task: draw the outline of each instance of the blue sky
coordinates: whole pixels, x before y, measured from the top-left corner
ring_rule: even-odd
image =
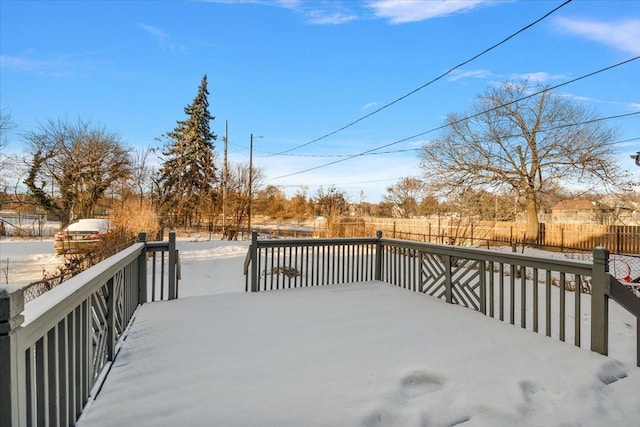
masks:
[[[531,28],[403,100],[329,137],[307,144],[366,115],[421,86],[560,6],[564,1],[471,1],[402,0],[340,1],[303,0],[123,1],[24,1],[0,0],[0,105],[16,126],[9,135],[9,150],[20,151],[25,147],[19,135],[52,118],[85,119],[119,133],[127,144],[136,147],[157,146],[156,139],[185,117],[182,109],[193,100],[203,74],[208,76],[213,129],[219,137],[215,148],[221,159],[225,121],[229,127],[229,159],[247,162],[250,133],[262,138],[254,138],[254,164],[266,171],[267,183],[282,186],[290,196],[303,184],[312,195],[319,186],[335,185],[346,192],[352,201],[379,202],[387,187],[403,177],[420,175],[417,148],[437,135],[437,131],[391,145],[378,154],[352,158],[334,157],[362,153],[438,127],[448,113],[468,110],[478,94],[497,82],[526,78],[553,86],[640,55],[640,1],[574,0]],[[587,79],[561,87],[558,91],[608,116],[640,111],[640,59]],[[640,115],[609,122],[620,129],[619,141],[640,138]],[[640,150],[640,140],[619,143],[621,167],[639,172],[628,156]],[[290,150],[286,155],[270,155]]]

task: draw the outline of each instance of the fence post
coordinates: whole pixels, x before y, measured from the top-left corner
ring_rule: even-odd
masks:
[[[257,265],[258,261],[257,257],[258,253],[257,242],[258,244],[258,232],[254,229],[251,233],[250,259],[251,267],[251,292],[258,292],[258,267]]]
[[[142,304],[147,302],[147,264],[146,260],[147,250],[146,252],[147,232],[140,232],[138,236],[138,242],[145,245],[142,250],[138,258],[138,304]]]
[[[591,310],[591,350],[604,355],[608,355],[608,303],[610,291],[609,262],[609,252],[606,248],[599,246],[594,249],[593,254],[592,281]]]
[[[169,231],[168,258],[168,300],[177,299],[176,269],[176,231]]]
[[[16,333],[25,319],[22,314],[24,307],[24,298],[22,289],[12,286],[0,286],[0,425],[5,426],[19,425],[20,411],[19,386],[18,382],[19,374],[19,358]]]
[[[381,282],[382,274],[382,246],[381,239],[383,234],[381,230],[377,230],[376,233],[377,242],[376,243],[376,253],[375,258],[374,275],[374,279]]]

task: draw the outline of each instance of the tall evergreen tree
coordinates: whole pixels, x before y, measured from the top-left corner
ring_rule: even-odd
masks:
[[[215,196],[216,171],[214,149],[214,141],[218,138],[210,129],[210,123],[214,118],[209,111],[207,83],[207,76],[204,74],[197,94],[192,103],[183,109],[188,118],[177,122],[177,126],[165,135],[165,142],[162,153],[164,160],[159,172],[159,182],[162,198],[162,213],[175,215],[178,225],[190,223],[200,215],[213,207]]]

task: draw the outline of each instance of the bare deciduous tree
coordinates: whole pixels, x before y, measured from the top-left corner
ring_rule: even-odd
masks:
[[[11,115],[3,109],[0,109],[0,169],[4,172],[0,177],[0,185],[4,194],[9,183],[5,181],[7,177],[7,172],[10,168],[11,161],[9,156],[6,152],[6,148],[8,144],[7,132],[12,129],[14,125],[11,119]]]
[[[226,205],[226,213],[233,218],[229,228],[233,231],[241,229],[249,214],[250,205],[249,182],[249,163],[231,163],[228,167],[228,172]],[[261,187],[265,179],[265,175],[262,169],[254,167],[252,173],[252,192]],[[236,238],[233,233],[227,234],[226,238]]]
[[[32,155],[29,166],[29,172],[25,182],[36,203],[65,224],[72,219],[91,217],[98,203],[108,189],[116,182],[129,176],[131,163],[129,149],[124,146],[119,136],[100,127],[94,127],[88,122],[78,120],[75,124],[60,120],[56,121],[51,120],[40,126],[38,130],[27,133],[25,137],[31,146]]]
[[[617,132],[601,122],[593,111],[569,98],[545,90],[532,97],[533,89],[528,83],[507,82],[497,87],[490,87],[478,100],[469,114],[450,114],[447,118],[447,128],[441,136],[421,148],[421,164],[426,180],[444,191],[454,191],[465,187],[488,189],[503,184],[512,189],[523,202],[527,216],[527,241],[536,241],[539,229],[538,216],[541,196],[547,187],[555,183],[568,182],[584,186],[595,185],[616,185],[619,179],[614,159],[615,149],[613,143]]]
[[[392,186],[386,188],[387,193],[384,197],[384,201],[393,204],[395,208],[394,210],[397,216],[404,218],[410,218],[418,214],[420,205],[425,195],[426,186],[422,180],[414,177],[405,177]]]

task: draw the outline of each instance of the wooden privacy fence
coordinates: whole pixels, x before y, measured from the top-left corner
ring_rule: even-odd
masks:
[[[389,237],[445,244],[452,243],[462,246],[486,246],[498,243],[524,242],[527,223],[522,222],[477,221],[443,219],[391,219],[366,217],[357,222],[341,224],[347,236],[352,235],[350,228],[365,230],[370,235],[379,230]],[[617,254],[640,254],[640,225],[610,225],[559,223],[541,223],[536,245],[557,248],[561,250],[573,250],[591,251],[598,246],[602,246]]]
[[[11,286],[0,286],[0,426],[14,427],[31,426],[73,426],[89,398],[96,395],[119,349],[119,343],[139,304],[149,301],[149,290],[152,302],[165,296],[169,299],[177,298],[180,273],[179,255],[175,243],[175,233],[171,232],[168,242],[146,242],[146,233],[140,233],[139,242],[85,271],[36,299],[25,307],[22,289]],[[150,283],[147,279],[147,253],[152,253],[152,273]],[[160,272],[156,271],[157,253],[160,253]]]
[[[636,317],[636,362],[640,367],[640,299],[608,273],[609,252],[600,246],[593,251],[593,262],[535,256],[483,249],[383,238],[380,231],[375,238],[301,239],[278,239],[260,240],[254,231],[245,262],[246,290],[253,292],[289,288],[378,280],[413,291],[444,299],[449,303],[462,305],[497,319],[581,346],[588,336],[591,350],[608,355],[608,304],[610,297]],[[591,311],[590,321],[585,325],[581,320],[585,311]]]

